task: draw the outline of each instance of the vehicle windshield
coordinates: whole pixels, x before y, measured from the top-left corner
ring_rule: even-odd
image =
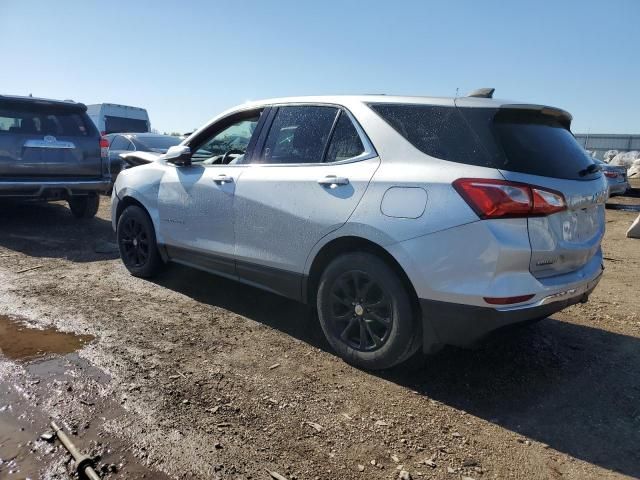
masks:
[[[149,149],[167,150],[169,148],[176,145],[180,144],[181,142],[180,138],[178,137],[160,135],[158,136],[153,136],[135,137],[136,142]]]
[[[251,137],[257,125],[260,116],[243,120],[233,124],[218,133],[213,137],[202,145],[193,155],[193,160],[201,160],[223,155],[230,151],[245,152],[249,143]]]
[[[149,130],[148,122],[146,120],[112,116],[105,116],[105,130],[106,134],[113,133],[129,132],[134,133],[148,132]]]

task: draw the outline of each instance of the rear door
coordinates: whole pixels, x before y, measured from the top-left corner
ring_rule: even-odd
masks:
[[[592,260],[599,250],[605,227],[604,206],[607,196],[607,184],[604,177],[588,155],[579,145],[569,130],[568,125],[556,116],[535,112],[508,110],[499,113],[494,117],[493,126],[495,136],[507,159],[500,173],[508,180],[523,182],[558,191],[564,195],[567,205],[567,210],[549,216],[528,218],[528,229],[532,251],[530,270],[537,277],[542,278],[570,272],[580,269]]]
[[[98,133],[82,107],[73,104],[61,105],[52,103],[2,102],[0,106],[0,176],[19,178],[50,177],[91,177],[96,178],[101,175],[102,166]]]
[[[236,240],[235,252],[238,276],[247,281],[256,283],[293,298],[299,298],[301,294],[301,282],[305,261],[311,249],[321,238],[345,223],[358,204],[379,164],[379,159],[347,111],[334,106],[310,105],[296,105],[277,107],[270,127],[259,142],[257,154],[248,160],[249,164],[239,179],[236,187],[234,207]]]

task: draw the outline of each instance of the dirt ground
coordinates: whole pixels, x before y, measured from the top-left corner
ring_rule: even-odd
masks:
[[[152,282],[133,278],[126,271],[113,248],[108,199],[104,197],[98,218],[84,222],[73,219],[64,204],[34,205],[0,204],[0,351],[0,454],[0,479],[69,479],[73,466],[62,446],[39,439],[53,417],[83,450],[99,458],[97,469],[107,479],[177,478],[268,479],[270,470],[290,479],[396,479],[403,469],[414,479],[484,479],[613,478],[640,477],[640,240],[625,239],[625,231],[639,212],[607,210],[606,269],[603,279],[587,304],[575,306],[537,324],[492,338],[473,350],[447,349],[425,361],[383,373],[363,372],[344,363],[332,353],[308,308],[271,294],[183,267],[173,266]],[[611,203],[640,205],[640,199],[617,198]]]

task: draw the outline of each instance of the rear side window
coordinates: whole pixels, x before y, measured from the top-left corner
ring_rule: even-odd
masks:
[[[129,146],[129,140],[122,136],[116,136],[112,142],[110,146],[111,151],[112,150],[127,150]]]
[[[512,109],[480,108],[464,108],[421,105],[371,104],[371,108],[413,145],[425,154],[448,161],[549,177],[568,179],[586,180],[598,177],[600,173],[586,170],[594,163],[579,145],[568,128],[558,118],[535,111]]]
[[[480,164],[488,162],[486,156],[463,118],[455,107],[422,105],[390,104],[372,104],[371,108],[376,112],[399,133],[414,146],[424,153],[430,156],[459,163]]]
[[[148,122],[144,120],[123,117],[111,116],[105,116],[105,134],[114,133],[142,133],[148,131]]]
[[[324,152],[338,112],[338,108],[319,106],[286,106],[279,107],[266,139],[261,158],[262,163],[290,164],[295,163],[319,163],[323,161]]]
[[[93,133],[92,129],[88,127],[88,117],[82,113],[49,108],[45,109],[35,109],[32,107],[25,107],[17,106],[14,108],[4,108],[0,109],[0,134],[12,133],[17,134],[64,136],[87,136]]]
[[[364,147],[357,131],[352,122],[346,113],[341,112],[339,119],[332,134],[325,162],[332,162],[345,160],[356,157],[364,152]]]

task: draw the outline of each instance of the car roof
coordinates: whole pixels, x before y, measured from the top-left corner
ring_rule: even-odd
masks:
[[[511,104],[515,102],[489,98],[465,97],[446,97],[424,96],[410,96],[379,94],[363,94],[361,95],[337,95],[303,96],[271,98],[247,103],[258,105],[268,105],[288,103],[315,103],[342,104],[355,102],[366,103],[390,103],[413,104],[438,105],[449,105],[453,106],[462,101],[474,106],[497,107],[506,104]]]
[[[365,95],[338,95],[304,96],[273,98],[255,101],[250,101],[226,111],[217,117],[218,118],[237,111],[271,105],[305,103],[331,104],[348,106],[355,103],[379,103],[425,105],[468,107],[474,108],[512,108],[532,110],[548,110],[548,112],[562,117],[570,123],[572,119],[571,114],[562,109],[552,106],[501,99],[473,97],[446,97],[424,96],[409,96],[378,94],[367,94]]]
[[[8,95],[0,95],[0,103],[4,102],[11,103],[18,103],[48,106],[55,106],[86,111],[86,105],[70,100],[59,100],[28,96]]]

